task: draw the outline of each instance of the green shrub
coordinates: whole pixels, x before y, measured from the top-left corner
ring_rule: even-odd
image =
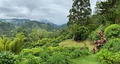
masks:
[[[17,34],[16,35],[16,36],[13,41],[9,44],[9,47],[10,51],[16,54],[17,54],[22,51],[22,50],[24,47],[25,41],[26,43],[27,37],[23,34],[25,33],[19,33]]]
[[[98,54],[97,52],[97,56],[100,61],[104,63],[111,64],[120,64],[120,51],[115,53],[111,52],[110,51],[106,49],[102,49]]]
[[[120,51],[120,39],[118,38],[114,38],[116,39],[112,39],[107,42],[109,43],[107,43],[102,47],[105,49],[107,49],[113,52],[117,52]]]
[[[59,46],[55,47],[51,46],[47,47],[45,46],[41,46],[43,47],[38,47],[30,49],[23,49],[20,54],[16,56],[17,60],[17,64],[70,64],[71,63],[70,59],[76,58],[81,56],[84,55],[88,55],[89,50],[87,49],[89,48],[85,48],[82,50],[80,50],[79,46],[78,48],[74,47],[63,47]]]
[[[45,52],[43,48],[34,48],[30,49],[23,49],[21,52],[22,55],[26,55],[31,54],[35,56],[39,56],[41,52],[42,53]]]
[[[112,60],[113,60],[113,64],[120,64],[120,51],[116,53],[111,57],[113,57]]]
[[[4,50],[4,46],[2,42],[0,42],[0,51],[3,51]]]
[[[73,58],[71,59],[76,58],[77,58],[84,55],[87,56],[85,55],[89,55],[89,48],[87,47],[83,47],[82,51],[80,48],[75,48],[72,50],[68,50],[70,51],[69,54],[70,58]]]
[[[42,58],[34,56],[30,54],[28,55],[27,55],[26,59],[28,60],[27,64],[42,64],[43,63]],[[21,62],[21,64],[22,64],[22,63]]]
[[[104,33],[106,38],[110,39],[111,38],[119,38],[120,36],[120,25],[116,24],[113,24],[109,26],[105,29]]]
[[[48,59],[50,55],[48,52],[45,51],[39,54],[41,55],[38,57],[41,57],[43,62],[46,62]]]
[[[100,25],[96,30],[92,31],[90,35],[89,34],[89,38],[93,41],[98,40],[100,40],[99,34],[98,33],[101,29],[103,32],[106,27],[107,26],[101,25]]]
[[[49,42],[51,40],[47,38],[43,38],[42,40],[38,40],[37,44],[35,45],[39,46],[42,46]]]
[[[80,56],[81,56],[81,50],[79,49],[75,49],[74,51],[70,53],[70,58],[76,58]]]
[[[21,54],[27,55],[33,52],[32,51],[31,49],[23,49],[21,52]]]
[[[81,49],[81,55],[89,55],[89,48],[88,47],[84,47],[82,51]]]
[[[82,27],[78,27],[77,32],[76,31],[74,40],[76,41],[80,40],[84,40],[87,39],[88,36],[90,32],[88,28],[84,26],[80,26]]]
[[[69,60],[68,56],[63,55],[63,53],[59,52],[54,52],[52,56],[48,57],[50,58],[48,59],[46,64],[70,64],[70,60]]]
[[[112,64],[112,60],[111,62],[110,59],[112,56],[114,54],[106,49],[100,49],[102,50],[98,53],[97,54],[98,59],[103,63]]]
[[[44,58],[40,57],[41,53],[45,54],[43,53],[45,52],[43,48],[41,47],[42,48],[37,48],[27,49],[23,49],[20,54],[16,56],[17,60],[17,64],[42,64],[43,63],[43,59]]]
[[[35,56],[31,54],[25,55],[20,54],[19,56],[18,54],[17,58],[16,56],[17,60],[16,64],[43,64],[42,58],[38,57]]]
[[[32,48],[31,51],[32,49],[32,54],[36,56],[39,56],[41,52],[42,53],[45,52],[43,48]]]
[[[0,64],[15,64],[16,59],[15,59],[13,54],[10,52],[6,51],[2,51],[1,53],[0,51]]]
[[[90,32],[95,31],[93,30],[97,29],[96,25],[94,24],[88,24],[87,26]]]

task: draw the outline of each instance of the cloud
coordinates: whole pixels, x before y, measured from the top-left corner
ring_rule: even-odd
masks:
[[[71,0],[0,0],[0,18],[22,18],[33,19],[37,20],[42,19],[48,19],[53,21],[51,22],[54,22],[56,24],[62,24],[67,23],[68,19],[67,16],[69,13],[69,9],[71,9],[73,1]],[[94,10],[94,6],[95,0],[91,0],[92,5],[91,5]]]

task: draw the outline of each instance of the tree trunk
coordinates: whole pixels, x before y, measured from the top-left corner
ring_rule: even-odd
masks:
[[[75,36],[75,34],[73,34],[72,40],[74,40]]]

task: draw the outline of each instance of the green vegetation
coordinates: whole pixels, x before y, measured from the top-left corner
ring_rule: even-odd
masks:
[[[110,51],[114,52],[118,52],[120,49],[120,39],[118,38],[114,38],[116,39],[112,39],[107,42],[109,43],[106,43],[103,47],[104,49],[108,49]]]
[[[106,49],[102,49],[99,53],[96,54],[99,56],[97,56],[101,62],[109,64],[119,64],[120,62],[120,52],[115,52],[117,53],[110,52],[110,51]]]
[[[61,41],[63,42],[59,43],[60,46],[67,47],[85,47],[85,46],[89,48],[89,50],[91,50],[93,45],[94,47],[95,45],[90,43],[92,42],[88,39],[84,41],[81,41],[77,42],[71,39],[67,39],[69,40]]]
[[[45,64],[49,64],[47,63],[51,64],[55,63],[56,64],[62,64],[60,63],[65,64],[69,64],[73,61],[70,61],[70,59],[74,59],[83,55],[88,55],[89,53],[88,54],[88,49],[86,48],[83,50],[81,50],[77,47],[78,48],[74,47],[61,47],[59,46],[55,47],[49,46],[51,47],[37,47],[39,48],[35,47],[37,48],[27,49],[23,49],[23,51],[18,55],[17,55],[16,59],[17,57],[17,63],[19,64],[23,63],[27,64],[32,63],[32,64],[36,63],[39,64],[40,63]]]
[[[89,0],[73,0],[73,4],[71,10],[70,8],[70,13],[68,16],[69,20],[67,24],[69,26],[66,26],[66,24],[59,26],[52,23],[47,23],[43,22],[33,21],[22,19],[14,19],[15,21],[6,22],[4,21],[0,22],[0,64],[120,64],[120,0],[114,0],[98,1],[96,5],[96,9],[95,14],[91,15],[90,2]]]
[[[72,60],[74,64],[104,64],[102,63],[98,60],[97,55],[92,55],[94,54],[87,56],[83,56],[79,58]]]
[[[90,35],[89,34],[89,39],[93,40],[91,41],[100,40],[99,34],[97,33],[101,30],[104,31],[106,27],[107,26],[101,25],[96,29],[97,30],[92,31]]]
[[[15,58],[14,54],[13,54],[10,52],[5,51],[1,51],[0,54],[0,64],[15,64],[16,59]]]
[[[113,24],[109,26],[105,29],[104,33],[106,38],[107,36],[108,40],[110,38],[120,38],[120,28],[119,30],[120,26],[117,24]]]

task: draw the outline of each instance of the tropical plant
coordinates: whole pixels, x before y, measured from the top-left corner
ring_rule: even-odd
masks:
[[[114,38],[119,38],[120,36],[120,25],[116,24],[113,24],[109,26],[105,29],[104,33],[105,37],[109,39]]]
[[[14,56],[15,55],[10,52],[6,51],[1,51],[0,54],[0,64],[15,64],[16,60]]]

